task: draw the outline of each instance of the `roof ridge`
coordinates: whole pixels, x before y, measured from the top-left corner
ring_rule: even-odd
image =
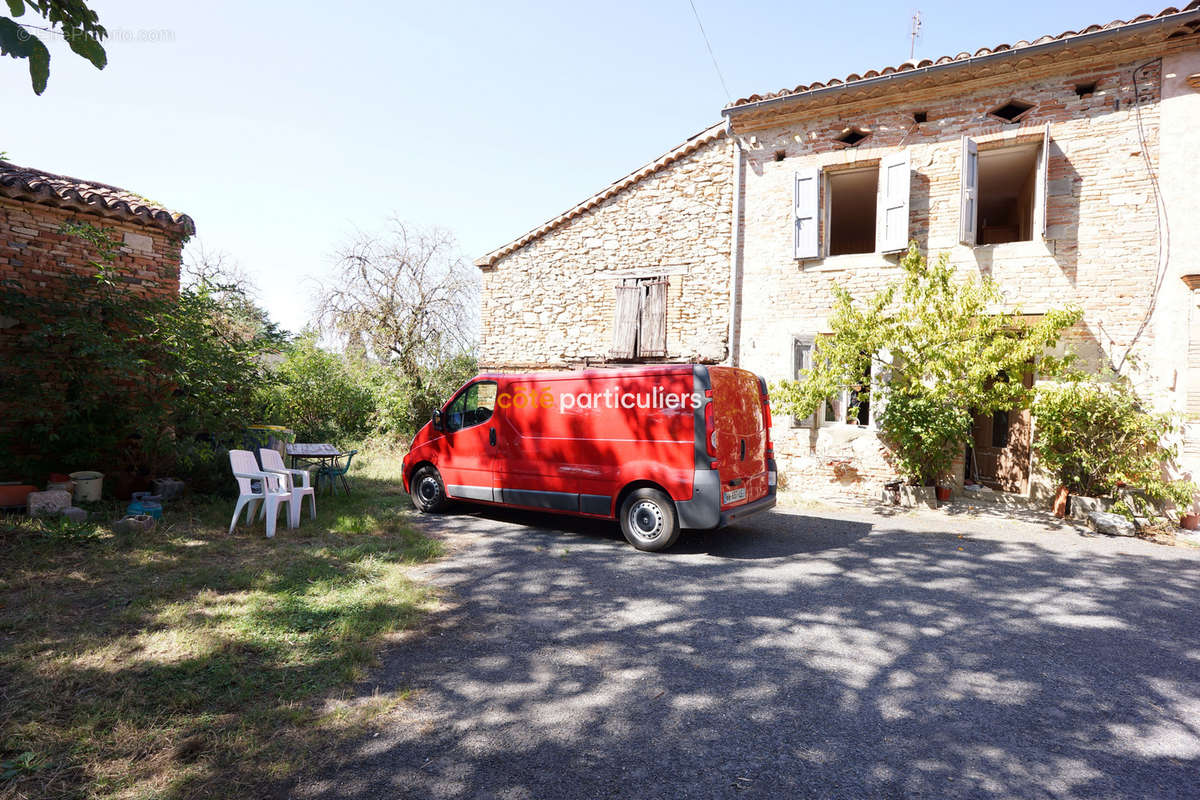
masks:
[[[818,81],[763,94],[754,94],[740,98],[724,108],[725,113],[731,111],[768,100],[775,100],[803,94],[814,90],[825,89],[904,72],[998,54],[1100,32],[1113,30],[1141,23],[1200,10],[1200,0],[1193,0],[1181,9],[1171,6],[1155,14],[1144,13],[1127,20],[1113,20],[1106,24],[1092,24],[1077,30],[1069,30],[1056,35],[1044,35],[1031,40],[1020,40],[1012,44],[1003,43],[990,47],[982,47],[973,52],[963,51],[954,56],[945,55],[932,58],[910,59],[898,65],[866,70],[861,73],[852,73],[844,78],[831,78],[824,82]]]
[[[162,227],[173,229],[190,236],[195,233],[195,223],[189,215],[173,210],[136,192],[113,185],[19,165],[7,160],[0,160],[0,194],[15,199],[27,199],[31,196],[57,200],[56,205],[64,207],[84,206],[99,207],[108,212],[143,222],[148,221]]]
[[[521,236],[475,260],[474,264],[482,269],[494,265],[498,260],[582,214],[622,191],[726,134],[726,123],[722,121],[714,124],[690,137],[656,158],[646,162],[642,166],[614,181],[604,188],[542,224],[531,229]]]

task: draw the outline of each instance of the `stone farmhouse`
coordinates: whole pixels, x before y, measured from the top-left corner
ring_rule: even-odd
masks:
[[[1187,7],[932,60],[923,60],[738,100],[722,110],[723,120],[548,222],[475,261],[482,274],[482,365],[488,369],[547,368],[687,360],[738,365],[774,380],[799,376],[827,331],[834,284],[863,296],[898,276],[898,258],[912,239],[930,256],[945,251],[960,271],[993,277],[1011,307],[1031,316],[1062,305],[1077,305],[1085,315],[1067,339],[1095,367],[1137,360],[1139,387],[1161,406],[1187,414],[1183,467],[1200,474],[1200,282],[1200,1]],[[782,471],[794,482],[871,495],[894,476],[868,405],[840,396],[805,421],[776,414],[773,435]],[[955,469],[997,490],[1028,496],[1047,491],[1032,464],[1029,412],[1016,410],[976,420],[971,450]]]

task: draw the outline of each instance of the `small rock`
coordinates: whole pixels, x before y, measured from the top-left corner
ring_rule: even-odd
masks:
[[[1098,533],[1115,536],[1134,536],[1136,532],[1134,523],[1119,515],[1108,512],[1093,511],[1088,514],[1087,521],[1090,528]]]
[[[62,510],[60,513],[64,517],[75,523],[83,523],[87,521],[88,517],[88,512],[82,508],[72,506]]]
[[[152,517],[147,515],[129,515],[113,523],[112,527],[115,532],[129,534],[148,532],[154,530],[156,520]]]
[[[41,492],[31,492],[27,498],[28,513],[30,517],[54,516],[59,514],[71,506],[72,496],[70,492],[63,490],[52,490]]]

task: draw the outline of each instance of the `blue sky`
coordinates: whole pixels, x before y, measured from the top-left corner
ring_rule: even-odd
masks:
[[[267,309],[286,327],[297,330],[308,320],[316,281],[329,272],[333,250],[357,230],[379,229],[390,216],[451,229],[469,260],[516,237],[714,122],[727,101],[687,1],[579,3],[343,3],[269,2],[137,3],[126,0],[92,0],[113,37],[107,44],[110,65],[101,72],[53,42],[50,84],[42,98],[32,95],[23,63],[0,60],[0,147],[14,162],[124,186],[194,216],[204,248],[228,252],[255,281]],[[908,22],[918,6],[925,20],[916,55],[933,57],[1162,10],[1123,2],[878,2],[806,4],[771,1],[740,4],[695,0],[733,98],[898,63],[909,57]]]

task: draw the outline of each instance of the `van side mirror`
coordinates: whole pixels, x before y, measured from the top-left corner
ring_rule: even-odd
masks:
[[[439,431],[443,431],[444,429],[441,412],[438,410],[434,410],[431,415],[431,423],[434,430]]]

